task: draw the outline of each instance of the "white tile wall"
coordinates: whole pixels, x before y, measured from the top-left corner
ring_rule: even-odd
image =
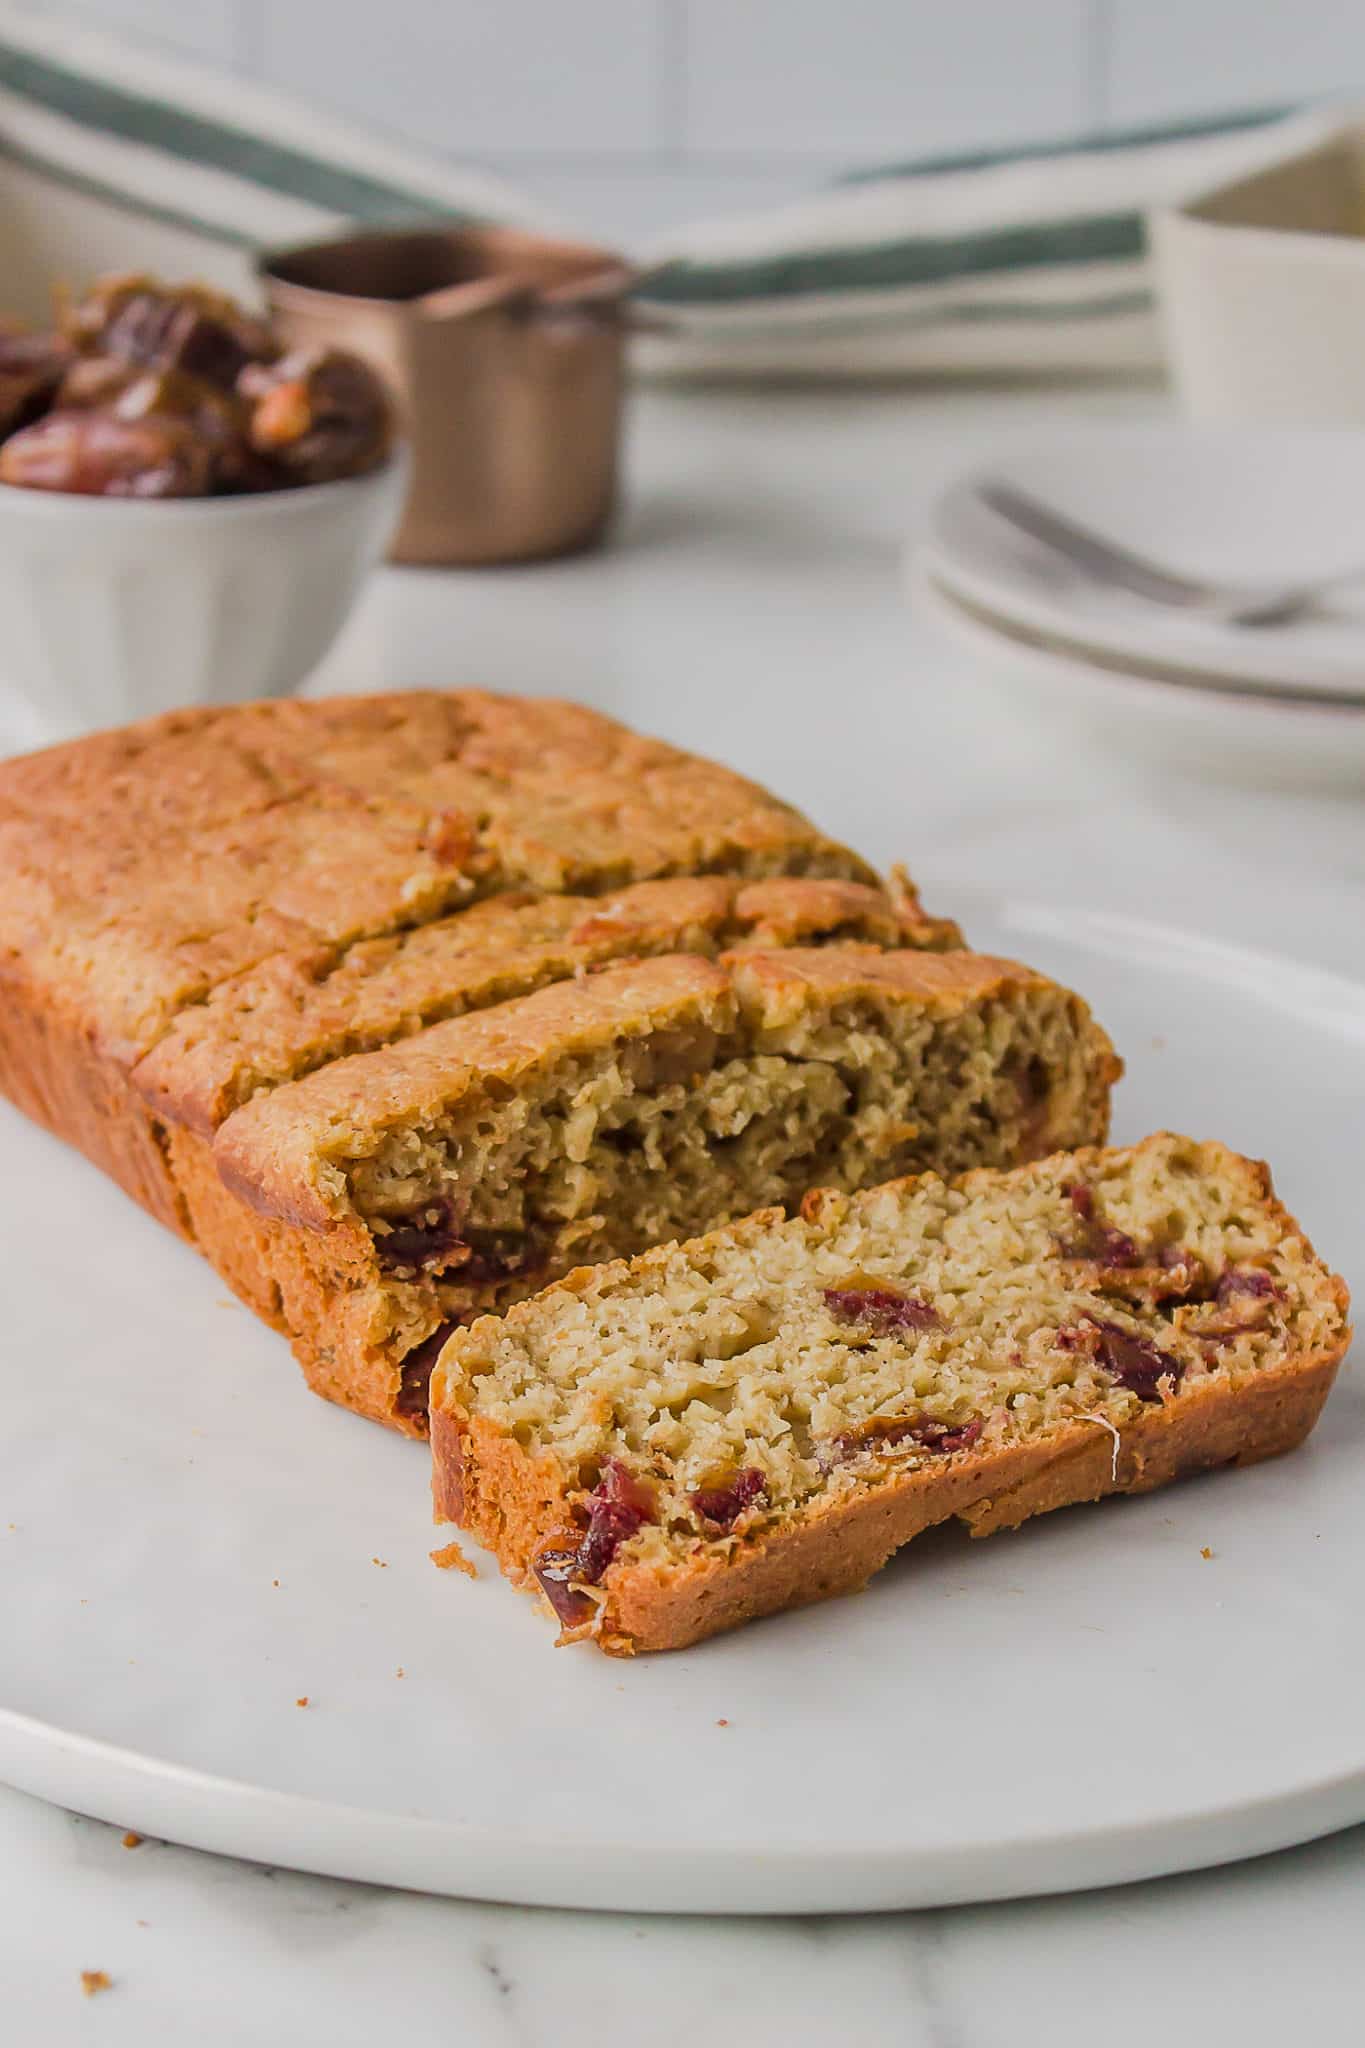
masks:
[[[41,13],[44,19],[63,16],[89,27],[126,33],[223,68],[239,68],[247,58],[247,41],[242,32],[257,0],[71,0],[55,0],[50,7],[45,0],[27,0],[25,11]]]
[[[319,102],[453,154],[472,155],[511,148],[530,152],[647,153],[655,147],[659,127],[664,24],[661,0],[266,0],[262,18],[261,67],[268,82],[307,92]]]
[[[1356,89],[1365,99],[1365,7],[1360,0],[8,0],[8,4],[116,30],[270,82],[452,155],[523,170],[543,196],[608,188],[624,169],[653,168],[670,217],[685,217],[694,178],[699,213],[719,203],[728,179],[757,195],[844,165]]]
[[[1115,0],[1109,34],[1109,116],[1118,123],[1203,111],[1211,107],[1239,108],[1278,103],[1343,91],[1365,91],[1365,8],[1356,0],[1152,0]]]
[[[689,153],[840,154],[852,162],[886,160],[991,140],[1010,141],[1072,131],[1087,124],[1091,0],[901,0],[684,0],[687,73],[683,140]]]

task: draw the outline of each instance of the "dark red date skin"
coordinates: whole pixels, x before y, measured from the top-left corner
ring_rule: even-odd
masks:
[[[764,1474],[756,1468],[742,1468],[717,1485],[692,1491],[688,1496],[690,1503],[703,1520],[721,1527],[730,1527],[743,1512],[762,1498],[765,1490]]]
[[[594,1603],[580,1588],[599,1583],[622,1545],[647,1522],[657,1519],[657,1502],[652,1482],[632,1472],[622,1461],[611,1457],[604,1461],[599,1481],[582,1507],[587,1521],[578,1545],[548,1548],[537,1555],[531,1569],[559,1619],[567,1627],[575,1627],[589,1618]]]
[[[125,422],[103,411],[53,412],[13,435],[0,446],[0,482],[21,488],[125,499],[169,499],[205,496],[212,487],[211,453],[187,423],[159,416]]]
[[[116,277],[99,281],[74,308],[65,325],[82,352],[115,357],[144,367],[181,370],[229,390],[248,363],[270,359],[280,352],[265,324],[247,314],[227,297],[196,286],[167,287],[148,277]]]
[[[862,1327],[876,1334],[886,1334],[906,1330],[923,1330],[939,1326],[941,1320],[931,1305],[919,1297],[905,1294],[888,1287],[851,1287],[822,1289],[825,1303],[837,1320]]]
[[[1166,1378],[1178,1385],[1185,1369],[1183,1361],[1162,1350],[1145,1338],[1141,1338],[1111,1322],[1091,1318],[1091,1325],[1098,1334],[1097,1360],[1123,1386],[1144,1401],[1157,1401],[1161,1399],[1160,1381]]]
[[[923,1416],[904,1418],[875,1418],[861,1429],[846,1432],[832,1439],[823,1458],[826,1467],[849,1461],[869,1451],[892,1447],[908,1441],[936,1455],[946,1455],[972,1446],[981,1436],[984,1425],[983,1418],[973,1418],[961,1425],[951,1425]]]

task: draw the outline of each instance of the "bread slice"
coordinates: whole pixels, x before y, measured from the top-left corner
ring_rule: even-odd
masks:
[[[927,1174],[852,1196],[818,1190],[790,1220],[771,1210],[697,1240],[571,1276],[498,1319],[480,1319],[445,1345],[430,1385],[435,1507],[491,1548],[514,1583],[543,1593],[569,1641],[588,1636],[613,1653],[682,1647],[759,1615],[860,1588],[893,1552],[925,1528],[956,1516],[980,1536],[1072,1502],[1145,1490],[1206,1466],[1247,1463],[1296,1446],[1314,1425],[1349,1339],[1347,1294],[1273,1196],[1268,1169],[1217,1145],[1162,1133],[1131,1149],[1060,1154],[1008,1173],[977,1171],[951,1182]]]
[[[576,1265],[715,1226],[765,1201],[792,1202],[819,1179],[849,1188],[931,1162],[948,1170],[1012,1162],[1104,1135],[1117,1060],[1081,999],[1025,967],[972,955],[832,946],[639,960],[447,1021],[254,1098],[226,1119],[212,1144],[219,1198],[249,1204],[264,1221],[259,1260],[279,1285],[283,1319],[316,1386],[353,1406],[423,1429],[427,1374],[442,1339],[456,1323],[520,1297]],[[213,1231],[211,1185],[195,1213],[201,1241]]]

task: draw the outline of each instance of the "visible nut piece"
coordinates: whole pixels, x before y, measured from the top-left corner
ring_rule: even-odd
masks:
[[[249,433],[253,449],[282,468],[293,482],[318,483],[359,474],[378,466],[388,453],[392,436],[392,410],[378,377],[360,358],[336,349],[297,350],[270,365],[252,364],[243,370],[236,387],[251,409]]]

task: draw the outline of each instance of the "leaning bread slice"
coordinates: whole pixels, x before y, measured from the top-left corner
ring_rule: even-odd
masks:
[[[925,1528],[956,1516],[982,1535],[1067,1503],[1150,1489],[1195,1469],[1262,1458],[1296,1446],[1313,1426],[1349,1339],[1347,1294],[1273,1196],[1268,1170],[1215,1144],[1162,1133],[1129,1150],[1086,1150],[947,1182],[931,1174],[847,1196],[818,1190],[790,1220],[771,1210],[698,1240],[571,1276],[497,1320],[485,1317],[451,1338],[431,1378],[436,1513],[473,1531],[517,1584],[543,1593],[571,1640],[586,1635],[615,1652],[680,1647],[759,1615],[860,1588],[895,1550]]]
[[[226,1118],[212,1145],[219,1199],[242,1198],[263,1217],[261,1263],[280,1287],[281,1317],[319,1390],[417,1431],[425,1427],[429,1366],[451,1326],[526,1295],[582,1262],[623,1255],[742,1216],[759,1203],[796,1201],[812,1183],[857,1187],[906,1170],[1012,1163],[1104,1135],[1117,1061],[1081,999],[1025,967],[963,953],[889,952],[837,946],[736,952],[717,961],[682,954],[619,965],[423,1029],[396,1044],[331,1064],[252,1100]],[[194,1201],[200,1240],[213,1245],[210,1188]],[[241,1236],[241,1212],[235,1201],[223,1230]]]

